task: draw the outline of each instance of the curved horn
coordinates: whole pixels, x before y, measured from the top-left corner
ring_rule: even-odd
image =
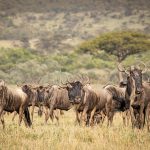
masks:
[[[69,83],[69,84],[73,81],[69,81],[69,78],[67,78],[67,83],[65,84]]]
[[[85,76],[85,80],[86,78],[85,83],[85,84],[89,84],[90,82],[90,80],[88,76],[86,74]]]
[[[68,83],[63,83],[62,79],[61,82],[62,83],[60,84],[65,85]]]
[[[140,65],[141,63],[144,67],[144,69],[141,68],[139,64],[138,66],[142,71],[142,73],[145,73],[147,71],[147,67],[145,63],[141,61],[140,60]]]
[[[19,87],[23,86],[17,82],[16,85]]]
[[[122,64],[120,63],[117,65],[118,71],[126,73],[128,76],[129,74],[129,73],[125,68],[124,66],[123,69],[120,65]],[[121,67],[121,68],[120,69],[120,67]]]
[[[76,79],[75,82],[78,81],[82,83],[83,83],[83,76],[81,74],[77,74],[79,75],[76,75]]]
[[[117,66],[118,70],[118,71],[123,72],[125,72],[125,67],[124,69],[119,67],[122,67],[120,62]]]
[[[0,85],[4,86],[5,84],[4,80],[1,79],[0,81]]]

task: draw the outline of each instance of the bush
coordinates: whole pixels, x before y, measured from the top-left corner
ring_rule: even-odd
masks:
[[[20,63],[25,62],[29,60],[34,58],[34,56],[35,55],[31,54],[31,52],[25,49],[7,49],[1,48],[0,51],[0,69],[7,72],[9,70],[17,64]]]

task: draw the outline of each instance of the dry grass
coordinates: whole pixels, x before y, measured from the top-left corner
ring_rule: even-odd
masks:
[[[123,127],[122,119],[119,113],[115,116],[113,126],[109,128],[106,127],[106,121],[102,127],[98,126],[92,127],[82,127],[74,124],[75,118],[75,113],[71,110],[72,111],[65,112],[64,116],[60,120],[60,125],[56,125],[56,122],[53,123],[49,121],[49,124],[47,125],[44,124],[44,118],[39,118],[36,114],[35,116],[34,125],[33,129],[25,128],[24,124],[19,128],[17,124],[18,118],[16,118],[15,122],[11,122],[12,115],[5,115],[6,129],[2,131],[2,126],[0,126],[1,131],[0,136],[0,150],[3,149],[9,150],[36,149],[36,150],[41,149],[43,150],[48,149],[75,150],[94,150],[98,150],[102,149],[113,150],[111,149],[120,150],[124,150],[128,149],[133,150],[142,150],[140,149],[146,150],[150,149],[150,137],[145,128],[143,131],[133,130],[132,131],[131,126],[127,127]]]

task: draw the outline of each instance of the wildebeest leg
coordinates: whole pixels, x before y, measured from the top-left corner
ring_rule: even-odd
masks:
[[[54,111],[54,115],[57,121],[58,126],[59,125],[59,121],[60,111],[61,110],[57,109]]]
[[[130,113],[127,109],[126,111],[122,112],[123,124],[124,126],[128,126],[129,125]]]
[[[35,103],[32,103],[32,108],[31,113],[32,121],[33,123],[33,117],[34,113]]]
[[[143,115],[145,115],[143,111],[144,111],[144,105],[143,103],[140,107],[140,127],[142,130],[144,126],[144,122],[145,120],[144,121],[145,116]]]
[[[40,104],[38,111],[38,116],[42,117],[43,112],[43,108]]]
[[[130,116],[130,111],[128,110],[126,110],[126,122],[127,126],[129,126]]]
[[[88,115],[86,115],[88,108],[88,106],[85,106],[83,111],[82,114],[82,118],[81,116],[82,120],[82,125],[83,123],[84,127],[87,119],[86,116]]]
[[[45,121],[46,125],[49,118],[49,109],[46,105],[45,108]]]
[[[63,110],[60,110],[60,115],[64,115],[64,114]]]
[[[28,127],[28,124],[24,114],[23,115],[23,120],[26,127]]]
[[[149,103],[146,109],[146,116],[147,128],[148,132],[150,132],[150,105]]]
[[[13,122],[17,114],[17,112],[15,111],[12,118],[12,120]]]
[[[87,126],[91,125],[89,124],[90,116],[91,112],[89,113],[87,113],[87,115],[86,119],[87,117],[86,122],[86,126]]]
[[[30,127],[32,124],[30,117],[30,115],[28,107],[27,106],[24,110],[24,115],[27,122],[28,127]]]
[[[4,130],[5,126],[4,117],[3,113],[3,109],[4,108],[0,107],[0,119]]]
[[[111,112],[111,114],[110,118],[111,116],[110,121],[110,125],[112,125],[114,116],[114,112]]]
[[[101,118],[101,124],[103,124],[105,119],[106,115],[103,110],[100,112]]]
[[[91,112],[90,117],[89,123],[91,127],[92,124],[93,118],[93,117],[95,113],[96,109],[96,105]]]
[[[108,127],[110,125],[111,115],[111,103],[109,102],[110,103],[106,103],[106,110],[107,118],[108,119],[107,122],[108,120],[107,125]]]
[[[53,115],[54,106],[52,105],[50,106],[49,115],[53,123],[54,116]]]
[[[135,126],[135,121],[134,110],[131,106],[130,108],[130,112],[131,118],[132,128],[136,127]]]
[[[4,116],[2,113],[1,120],[3,127],[3,129],[5,129],[5,125]]]
[[[122,112],[123,124],[125,127],[126,125],[126,117],[125,112]]]
[[[111,111],[109,112],[108,113],[108,122],[107,126],[111,126],[113,121],[114,114],[115,113]]]
[[[76,112],[76,120],[79,125],[80,125],[80,116],[79,116],[80,114],[77,109]]]
[[[24,109],[23,111],[23,107],[22,105],[19,109],[19,127],[21,124],[23,115]]]

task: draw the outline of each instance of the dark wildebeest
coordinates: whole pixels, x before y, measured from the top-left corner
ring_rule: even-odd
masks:
[[[141,69],[140,67],[135,66],[131,66],[129,70],[119,68],[119,71],[124,72],[128,75],[127,78],[127,82],[126,91],[125,95],[126,99],[130,101],[130,107],[131,117],[132,127],[137,127],[140,129],[142,129],[143,128],[145,123],[145,118],[147,122],[147,127],[149,132],[149,124],[150,106],[150,87],[148,83],[144,82],[142,82],[142,72],[143,74],[146,70],[146,67],[144,63],[145,69]]]
[[[97,92],[96,92],[91,88],[89,84],[83,84],[82,81],[76,81],[72,82],[68,82],[66,86],[66,88],[68,91],[69,100],[71,100],[74,104],[78,104],[77,107],[77,120],[80,121],[79,117],[78,116],[79,112],[82,112],[81,119],[85,123],[86,120],[87,122],[87,114],[90,114],[89,124],[92,125],[92,123],[95,112],[100,112],[104,110],[104,109],[106,110],[106,114],[108,118],[108,125],[111,124],[113,116],[112,108],[112,104],[116,103],[118,101],[114,101],[111,93],[106,89],[101,89]],[[118,108],[122,107],[122,102],[119,98],[120,107],[115,105],[114,109],[120,109]]]
[[[27,95],[21,90],[23,89],[18,88],[14,89],[12,88],[8,88],[10,87],[6,86],[4,81],[2,79],[0,82],[0,118],[3,125],[3,129],[5,127],[4,120],[3,116],[2,115],[3,111],[12,112],[16,111],[19,115],[19,124],[20,126],[23,117],[23,113],[25,115],[26,123],[26,125],[31,126],[30,114],[29,113],[28,106],[28,102]]]
[[[130,117],[131,119],[130,114],[130,109],[128,109],[122,112],[121,113],[123,119],[123,123],[125,127],[126,126],[129,125]],[[120,70],[118,73],[119,77],[118,75],[119,79],[119,86],[122,90],[123,88],[125,92],[126,84],[127,86],[126,77],[123,76],[123,72],[120,72]],[[118,64],[117,66],[118,68],[120,64]]]
[[[125,117],[124,115],[129,112],[126,111],[128,110],[130,105],[129,101],[125,99],[125,88],[115,85],[109,85],[105,86],[105,89],[109,91],[108,92],[112,95],[112,103],[109,111],[113,113],[112,118],[115,112],[122,112],[123,114],[123,121],[124,125],[126,125],[125,121]]]
[[[24,93],[25,92],[27,94],[28,98],[28,106],[32,106],[31,117],[33,122],[34,107],[36,106],[39,107],[41,106],[40,103],[41,105],[40,101],[41,102],[40,100],[42,99],[39,100],[37,89],[31,85],[28,85],[26,84],[21,87]]]
[[[51,87],[46,89],[46,94],[45,99],[46,97],[44,105],[46,109],[45,121],[46,123],[49,118],[49,115],[50,117],[53,121],[53,111],[57,109],[63,110],[67,111],[72,108],[72,105],[70,101],[69,100],[68,95],[68,91],[65,89],[59,86],[55,85],[51,86]],[[58,122],[58,118],[56,118],[57,120]]]

